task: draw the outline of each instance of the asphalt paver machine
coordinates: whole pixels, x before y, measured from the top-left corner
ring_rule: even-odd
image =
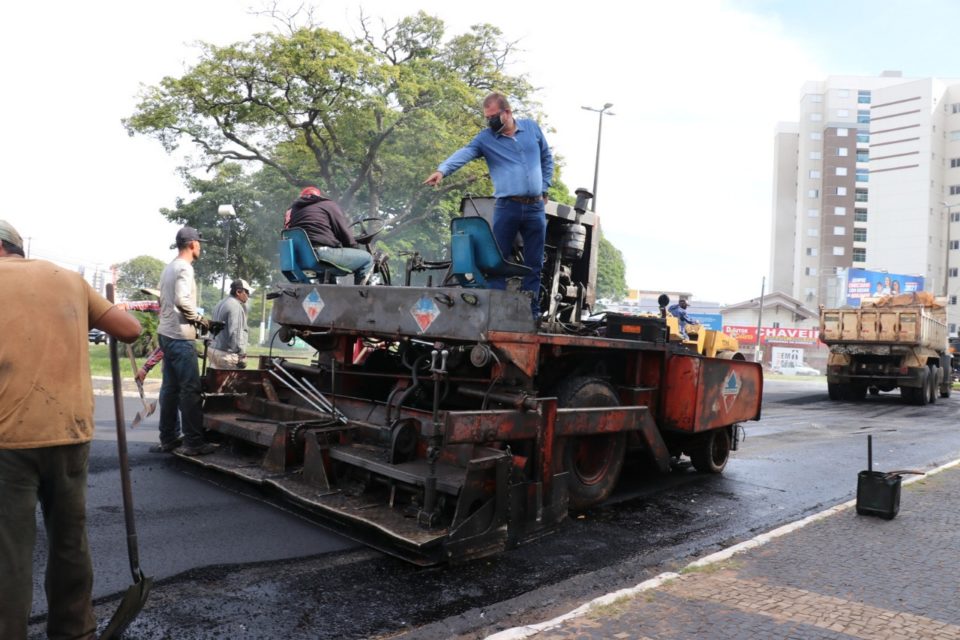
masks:
[[[274,286],[273,320],[283,341],[299,338],[317,351],[309,365],[275,356],[262,357],[258,369],[205,371],[204,427],[222,446],[212,455],[183,460],[254,483],[279,500],[287,501],[343,534],[410,561],[423,565],[488,556],[552,531],[574,510],[588,509],[610,496],[633,449],[629,464],[651,464],[665,472],[684,454],[699,472],[720,473],[737,445],[741,422],[759,419],[763,377],[758,364],[722,357],[707,357],[672,339],[665,318],[593,313],[599,240],[599,218],[586,207],[591,194],[580,189],[576,206],[547,203],[547,235],[540,296],[541,318],[532,318],[530,296],[515,284],[525,269],[502,256],[491,233],[494,199],[464,197],[460,216],[451,222],[450,261],[430,262],[410,257],[401,286],[323,283],[328,279],[297,264],[297,248],[281,243],[281,261],[289,280]],[[489,279],[507,277],[506,290],[487,288]]]

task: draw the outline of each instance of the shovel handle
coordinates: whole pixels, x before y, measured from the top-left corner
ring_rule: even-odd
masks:
[[[135,582],[143,575],[139,565],[139,557],[134,516],[134,510],[128,457],[122,392],[117,339],[111,335],[109,342],[110,362],[116,424],[118,453],[119,461],[129,561],[132,576]],[[112,283],[107,283],[107,297],[110,302],[114,302],[114,288]]]

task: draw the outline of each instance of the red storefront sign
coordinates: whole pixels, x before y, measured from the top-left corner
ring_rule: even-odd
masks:
[[[812,328],[807,329],[775,327],[761,327],[761,344],[781,344],[814,345],[818,344],[819,330]],[[757,326],[724,325],[722,332],[738,340],[741,345],[757,343]]]

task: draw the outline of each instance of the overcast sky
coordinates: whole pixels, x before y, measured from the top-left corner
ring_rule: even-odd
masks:
[[[527,73],[538,90],[550,126],[549,143],[566,161],[563,179],[570,188],[593,186],[598,116],[580,108],[613,103],[614,116],[604,118],[597,205],[606,236],[624,253],[630,288],[691,291],[697,299],[733,303],[758,295],[769,261],[773,135],[776,122],[796,119],[802,83],[830,75],[875,75],[886,69],[901,69],[905,76],[960,76],[955,50],[960,3],[926,0],[906,2],[808,0],[804,2],[695,0],[681,3],[557,2],[500,3],[392,0],[362,2],[365,14],[391,20],[423,10],[444,20],[451,35],[481,21],[496,24],[521,47],[510,72]],[[133,112],[140,84],[154,85],[165,75],[180,75],[197,57],[196,40],[224,45],[273,28],[269,20],[250,15],[261,4],[244,0],[197,0],[14,3],[5,9],[0,31],[0,56],[5,82],[0,112],[5,126],[0,160],[5,190],[1,215],[30,240],[32,255],[91,269],[146,254],[168,261],[175,229],[157,211],[188,195],[175,172],[176,162],[153,139],[127,136],[119,121]],[[361,4],[338,0],[313,4],[324,26],[353,34]]]

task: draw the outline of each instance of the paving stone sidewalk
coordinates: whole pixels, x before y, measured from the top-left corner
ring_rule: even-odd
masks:
[[[528,637],[538,640],[648,639],[653,640],[696,639],[769,639],[960,640],[960,467],[953,467],[903,486],[899,515],[892,521],[859,515],[850,507],[718,563],[686,571],[659,586],[589,609],[586,613]],[[495,635],[504,639],[510,632]]]

